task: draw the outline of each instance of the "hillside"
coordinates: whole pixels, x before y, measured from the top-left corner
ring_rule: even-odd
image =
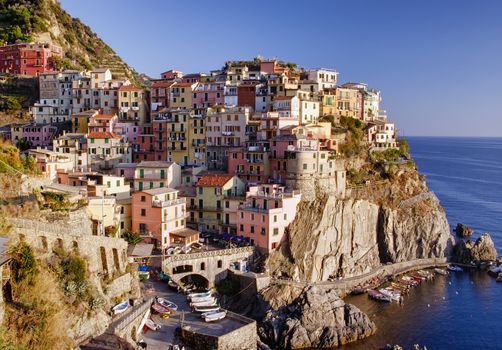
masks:
[[[129,66],[102,40],[86,25],[77,18],[73,18],[62,8],[57,0],[0,0],[0,43],[14,43],[18,41],[34,41],[49,42],[62,46],[65,52],[66,58],[57,63],[62,68],[89,69],[93,67],[110,67],[115,77],[127,77],[137,82],[143,82],[143,80],[134,69]]]

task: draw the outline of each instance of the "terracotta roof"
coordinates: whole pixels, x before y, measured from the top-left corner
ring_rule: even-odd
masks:
[[[87,137],[91,139],[108,139],[113,138],[118,139],[122,138],[120,136],[111,132],[92,132],[88,134]]]
[[[184,238],[188,237],[197,236],[199,235],[199,232],[195,230],[188,228],[181,228],[170,232],[169,234],[172,235],[180,237],[184,237]]]
[[[276,96],[274,100],[274,101],[277,100],[290,100],[294,97],[296,96]]]
[[[197,83],[176,83],[175,87],[176,86],[183,87],[190,87],[195,84]]]
[[[197,186],[204,187],[221,187],[223,186],[229,181],[233,178],[233,175],[223,174],[213,174],[209,175],[205,175],[201,176],[197,184]]]
[[[96,119],[111,119],[116,116],[115,115],[115,114],[99,114],[93,117]]]
[[[119,91],[138,91],[142,90],[141,88],[133,85],[122,85],[119,89]]]
[[[152,83],[151,87],[155,88],[158,87],[163,87],[167,88],[175,84],[175,82],[173,81],[157,81]]]

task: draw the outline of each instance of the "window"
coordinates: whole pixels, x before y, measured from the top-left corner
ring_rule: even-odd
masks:
[[[218,260],[217,265],[218,268],[222,268],[222,260]]]
[[[141,216],[146,216],[146,209],[141,209]]]
[[[251,225],[250,228],[250,233],[254,233],[255,232],[254,227],[254,225]]]
[[[273,218],[273,222],[277,222],[277,215],[274,215]]]
[[[286,219],[287,221],[287,214],[285,213],[283,217],[285,221]]]
[[[273,230],[273,234],[274,236],[279,234],[279,228],[274,228]]]
[[[307,170],[307,164],[305,163],[303,163],[303,170]]]
[[[109,181],[107,181],[107,187],[110,188],[111,186],[111,182]]]
[[[145,196],[141,196],[140,198],[141,202],[145,202],[146,201],[146,197]]]

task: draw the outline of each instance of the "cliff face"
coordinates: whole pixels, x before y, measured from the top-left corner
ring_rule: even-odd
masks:
[[[273,253],[269,259],[269,267],[272,272],[288,274],[297,280],[316,281],[324,281],[331,277],[350,277],[368,272],[382,264],[398,262],[422,258],[442,257],[449,253],[453,240],[445,214],[436,197],[428,191],[425,182],[414,169],[404,169],[391,180],[348,191],[344,199],[318,193],[316,199],[300,203],[295,221],[288,227],[286,240],[280,252]]]
[[[372,335],[376,330],[375,324],[363,313],[356,307],[350,304],[346,304],[334,291],[317,287],[309,287],[304,290],[300,290],[296,287],[290,286],[277,287],[273,286],[263,293],[264,299],[275,305],[271,305],[259,327],[259,333],[262,340],[275,348],[286,349],[319,348],[333,348]]]

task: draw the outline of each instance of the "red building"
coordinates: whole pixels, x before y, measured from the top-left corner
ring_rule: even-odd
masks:
[[[244,81],[238,86],[237,91],[237,100],[238,106],[247,106],[255,108],[256,100],[256,88],[260,83],[256,81]]]
[[[32,43],[21,43],[19,44],[8,45],[0,47],[0,72],[22,75],[33,76],[37,76],[45,72],[55,70],[55,65],[54,58],[63,58],[64,54],[62,48],[58,46],[50,44]]]

